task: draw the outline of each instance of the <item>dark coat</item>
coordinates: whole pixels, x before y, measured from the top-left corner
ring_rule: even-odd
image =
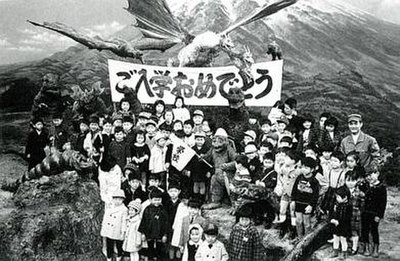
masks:
[[[34,167],[38,164],[42,162],[42,161],[46,156],[44,149],[48,144],[49,146],[49,138],[48,133],[44,128],[40,134],[35,130],[31,131],[28,136],[27,141],[25,152],[26,157],[27,156],[29,155],[28,161],[29,163],[29,167],[28,165],[29,170]]]
[[[157,206],[151,205],[144,209],[143,215],[138,231],[146,236],[146,240],[161,240],[163,236],[166,236],[168,231],[169,225],[168,214],[163,206]]]

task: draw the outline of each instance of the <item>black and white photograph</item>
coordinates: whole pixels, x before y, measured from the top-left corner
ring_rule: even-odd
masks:
[[[400,260],[400,0],[10,0],[0,0],[0,261],[279,261]]]

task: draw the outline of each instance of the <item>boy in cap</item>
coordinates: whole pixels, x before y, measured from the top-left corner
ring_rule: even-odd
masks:
[[[248,130],[243,133],[243,136],[244,134],[242,142],[239,144],[242,146],[239,146],[240,151],[239,152],[243,153],[246,146],[246,145],[250,143],[250,142],[255,143],[257,136],[255,131],[253,130]]]
[[[44,121],[40,118],[35,118],[31,121],[31,125],[33,130],[29,133],[25,150],[25,154],[28,161],[28,170],[30,170],[38,164],[42,162],[42,160],[46,157],[45,148],[49,146],[49,141],[48,132],[44,128]]]
[[[193,131],[194,133],[198,132],[203,131],[202,127],[204,118],[204,114],[203,111],[199,110],[195,110],[193,113],[193,115],[192,119],[194,124]]]
[[[139,130],[146,131],[146,124],[149,118],[149,113],[143,111],[141,112],[140,112],[137,118],[137,122],[134,128],[134,132],[138,131]]]
[[[167,241],[167,236],[169,225],[168,215],[162,203],[163,193],[158,188],[154,188],[150,193],[151,205],[144,209],[142,218],[141,222],[139,226],[138,232],[142,233],[142,240],[147,241],[148,247],[147,253],[148,257],[154,260],[162,260],[163,254],[164,246]]]
[[[170,165],[171,164],[166,162],[166,156],[167,152],[166,141],[165,137],[161,132],[157,132],[155,136],[154,137],[155,144],[153,148],[151,149],[149,163],[149,169],[150,173],[160,173],[161,177],[161,187],[166,188],[166,173],[168,170]]]
[[[146,121],[146,143],[150,149],[151,150],[154,146],[156,142],[154,138],[155,138],[156,134],[158,133],[157,128],[157,124],[154,120],[150,119]]]
[[[171,245],[171,241],[173,233],[173,229],[172,226],[176,216],[178,207],[181,202],[179,196],[181,192],[181,188],[177,182],[171,182],[168,187],[168,191],[167,191],[169,196],[168,200],[166,200],[165,208],[167,212],[168,216],[168,220],[170,220],[168,231],[169,254],[170,261],[171,260],[180,259],[181,255],[181,253],[180,249]]]
[[[185,135],[184,142],[190,147],[194,146],[195,144],[195,139],[193,134],[193,130],[194,124],[192,120],[190,119],[185,121],[184,120],[183,128]]]
[[[119,189],[112,194],[113,202],[112,207],[106,208],[104,215],[100,235],[106,238],[107,260],[111,261],[114,251],[114,244],[116,245],[117,251],[117,256],[116,260],[118,261],[122,260],[123,251],[122,247],[127,225],[127,221],[128,213],[127,207],[123,203],[125,198],[125,194],[123,190]]]
[[[303,237],[304,234],[308,234],[311,230],[311,214],[315,208],[318,200],[319,194],[319,184],[317,180],[314,175],[314,172],[317,166],[317,162],[311,158],[307,157],[301,160],[301,175],[298,176],[293,186],[292,199],[295,203],[296,227],[298,239],[299,238]]]
[[[255,181],[260,174],[260,173],[262,170],[262,166],[258,156],[258,150],[254,142],[251,142],[246,145],[244,153],[248,159],[248,168],[250,172],[251,178],[252,176],[252,181]]]
[[[218,228],[214,223],[210,223],[205,226],[204,231],[205,241],[201,242],[195,256],[195,261],[225,261],[229,260],[229,256],[223,243],[217,240],[218,232]]]
[[[194,197],[199,199],[203,202],[205,201],[206,191],[206,182],[211,176],[210,172],[211,170],[210,166],[208,165],[202,160],[197,157],[193,157],[186,167],[188,175],[193,183],[193,189]],[[203,156],[208,152],[209,148],[205,146],[205,140],[206,136],[204,132],[201,131],[194,134],[195,140],[195,144],[192,148],[198,155]]]
[[[244,205],[237,211],[236,216],[236,223],[231,231],[227,247],[228,252],[230,261],[262,261],[266,258],[265,254],[263,250],[262,239],[259,234],[256,228],[252,223],[253,214],[250,206]]]
[[[126,196],[126,198],[123,203],[127,206],[131,201],[135,200],[139,200],[141,203],[147,200],[149,194],[145,192],[142,187],[141,180],[141,175],[140,171],[137,166],[131,163],[128,163],[125,167],[123,173],[124,177],[127,178],[122,184],[121,187],[124,191]]]

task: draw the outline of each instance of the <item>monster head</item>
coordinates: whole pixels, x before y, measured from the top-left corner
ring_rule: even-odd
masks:
[[[228,90],[227,98],[229,103],[229,107],[233,109],[238,109],[244,106],[245,104],[245,96],[241,88],[237,87],[233,87]]]

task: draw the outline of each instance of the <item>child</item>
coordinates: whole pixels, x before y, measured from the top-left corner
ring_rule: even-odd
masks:
[[[203,229],[201,228],[199,224],[194,224],[189,227],[189,239],[187,243],[185,245],[182,258],[182,261],[195,261],[195,256],[200,244],[202,241],[202,233]]]
[[[193,147],[195,144],[195,140],[193,132],[193,128],[194,124],[192,120],[189,119],[184,122],[183,128],[185,135],[184,141],[189,147]]]
[[[333,211],[332,216],[331,223],[335,225],[333,233],[333,254],[330,256],[333,258],[339,256],[339,248],[341,244],[341,251],[340,255],[342,259],[346,259],[347,255],[348,246],[347,242],[347,238],[351,236],[351,224],[352,206],[349,200],[350,196],[350,192],[346,185],[339,187],[335,192],[336,200]]]
[[[148,193],[146,193],[142,186],[141,181],[141,174],[139,169],[134,164],[130,163],[129,163],[125,166],[124,171],[124,177],[126,177],[126,180],[122,183],[121,187],[124,191],[126,196],[126,198],[123,203],[127,206],[130,202],[134,200],[138,201],[139,199],[140,203],[142,203],[148,199]]]
[[[64,123],[63,125],[63,118],[62,113],[57,113],[53,115],[53,119],[52,120],[53,124],[52,131],[51,130],[52,135],[50,139],[51,140],[53,145],[57,150],[62,151],[65,149],[65,145],[70,141],[69,138],[69,132],[67,126],[66,127]]]
[[[103,138],[101,136],[101,135],[99,123],[99,117],[95,115],[94,115],[90,117],[89,122],[89,132],[88,132],[84,141],[84,148],[87,152],[88,156],[92,159],[94,163],[95,163],[97,167],[100,160],[101,156],[101,154],[100,147],[95,147],[94,144],[98,144],[99,142],[95,140]]]
[[[42,119],[38,118],[34,118],[31,122],[31,125],[33,129],[29,134],[27,139],[27,143],[25,151],[26,158],[28,159],[28,170],[30,170],[38,164],[42,162],[46,155],[45,151],[48,146],[49,142],[48,133],[44,128],[44,123]]]
[[[357,152],[350,152],[346,157],[346,172],[345,176],[346,182],[346,186],[349,188],[351,195],[350,201],[353,209],[352,214],[351,226],[352,234],[352,247],[351,254],[353,255],[357,254],[358,250],[358,245],[361,234],[361,212],[364,208],[365,197],[365,193],[368,188],[368,184],[365,178],[365,172],[360,164],[358,154]],[[356,170],[358,169],[363,170],[362,172]]]
[[[147,181],[147,173],[149,168],[150,150],[148,146],[145,142],[146,141],[146,137],[145,133],[141,130],[140,130],[136,132],[135,136],[134,143],[130,145],[130,149],[131,161],[134,164],[138,166],[141,176],[141,180],[143,185],[145,186]]]
[[[366,251],[363,255],[368,255],[369,244],[369,234],[371,233],[373,242],[371,247],[372,251],[372,256],[376,258],[379,257],[379,243],[380,245],[378,228],[379,226],[379,222],[383,219],[386,207],[387,201],[387,193],[386,186],[379,180],[380,172],[376,167],[372,167],[368,170],[367,179],[369,183],[369,188],[365,194],[365,202],[364,211],[362,211],[361,217],[362,241],[365,245]]]
[[[173,123],[173,131],[175,132],[181,130],[183,130],[183,122],[179,120],[175,120]]]
[[[154,188],[150,193],[151,205],[145,208],[143,214],[142,219],[139,226],[138,232],[142,233],[142,240],[145,241],[146,239],[148,246],[148,257],[154,260],[161,260],[163,253],[164,245],[167,241],[167,236],[169,224],[168,216],[166,211],[162,205],[162,199],[163,193],[158,188]]]
[[[154,146],[156,142],[154,139],[155,135],[156,137],[157,129],[157,124],[154,120],[150,119],[146,121],[146,137],[145,141],[149,148],[151,150]]]
[[[286,131],[285,130],[289,123],[289,120],[284,116],[281,117],[281,118],[277,120],[277,133],[279,138],[278,142],[284,136],[288,136]]]
[[[266,138],[267,142],[271,143],[273,146],[273,148],[276,148],[279,140],[279,136],[277,132],[270,132],[267,136]]]
[[[295,203],[296,227],[298,238],[299,239],[311,231],[311,214],[315,208],[318,200],[319,194],[319,184],[314,176],[314,172],[318,162],[311,158],[304,158],[301,162],[301,170],[302,174],[298,176],[293,186],[292,199]]]
[[[111,120],[106,118],[103,123],[103,129],[101,133],[101,139],[99,139],[95,140],[94,145],[96,148],[100,148],[100,150],[104,158],[108,153],[109,151],[109,146],[111,142],[114,138],[114,136],[112,133],[112,124]]]
[[[112,202],[112,196],[115,191],[121,188],[121,185],[123,178],[122,170],[116,162],[116,160],[113,156],[109,155],[107,157],[103,158],[100,164],[99,169],[99,183],[100,195],[103,202],[105,202],[107,208]]]
[[[168,110],[165,110],[164,114],[163,119],[162,119],[160,124],[165,124],[171,127],[171,129],[173,128],[174,116],[174,115],[171,109],[166,109]]]
[[[119,189],[113,193],[112,198],[113,203],[111,207],[105,209],[105,211],[100,234],[101,236],[106,238],[107,258],[108,261],[111,261],[114,251],[114,245],[116,245],[117,251],[117,261],[122,260],[123,251],[122,246],[125,235],[127,224],[128,211],[126,207],[123,203],[125,196],[123,190]]]
[[[282,136],[278,144],[278,148],[281,148],[285,147],[291,149],[293,146],[293,141],[291,137],[289,136]]]
[[[319,149],[321,153],[322,154],[319,159],[320,160],[320,164],[323,170],[323,174],[326,175],[328,174],[331,169],[331,156],[333,152],[333,147],[329,146],[323,146]]]
[[[263,159],[263,166],[262,173],[256,181],[255,184],[266,188],[272,191],[274,190],[277,184],[277,173],[274,168],[274,164],[275,158],[273,154],[271,153],[265,153]]]
[[[260,121],[262,133],[261,134],[259,140],[260,143],[267,139],[268,134],[272,132],[271,125],[272,127],[271,121],[268,119],[263,119]]]
[[[206,193],[206,181],[211,177],[210,173],[211,169],[205,162],[201,160],[197,157],[193,157],[186,168],[187,168],[188,172],[188,177],[189,175],[193,183],[193,189],[194,197],[199,199],[203,202],[205,201]],[[204,155],[208,152],[208,148],[204,145],[206,136],[204,132],[198,132],[194,134],[195,140],[195,145],[191,148],[200,156]]]
[[[340,152],[336,151],[331,154],[330,161],[330,170],[327,176],[323,175],[328,179],[320,183],[321,187],[328,186],[324,190],[326,191],[323,197],[321,204],[321,209],[326,213],[331,214],[333,210],[335,199],[335,193],[334,195],[335,190],[345,184],[345,175],[343,165],[344,159],[344,155]]]
[[[246,145],[250,143],[250,142],[255,144],[255,143],[257,136],[255,131],[251,130],[248,130],[244,132],[244,134],[243,139],[240,145],[240,151],[238,152],[244,152],[244,147],[245,149]]]
[[[229,239],[228,245],[227,249],[229,254],[229,261],[262,261],[266,258],[265,254],[263,250],[262,239],[259,234],[256,228],[252,223],[252,208],[245,205],[238,210],[236,214],[237,223],[234,226],[230,234]]]
[[[125,116],[123,118],[123,122],[122,126],[124,131],[125,140],[126,140],[128,146],[135,142],[135,134],[133,130],[134,122],[132,118],[133,117]]]
[[[129,147],[128,146],[124,138],[124,132],[122,127],[116,127],[114,131],[115,140],[111,141],[109,148],[109,155],[113,156],[116,160],[121,169],[123,169],[126,165],[130,157]]]
[[[302,118],[302,129],[299,134],[299,142],[297,147],[297,151],[302,152],[303,152],[304,148],[308,146],[310,144],[313,130],[313,126],[314,120],[311,114],[304,114]]]
[[[148,113],[144,112],[140,112],[137,118],[137,122],[135,127],[134,128],[134,132],[139,131],[137,130],[146,131],[146,124],[149,119],[149,117]]]
[[[173,111],[175,121],[176,120],[181,120],[179,121],[184,122],[189,119],[190,119],[190,113],[188,109],[186,107],[184,102],[184,98],[181,96],[177,96],[175,99]]]
[[[299,168],[299,163],[301,158],[299,154],[293,151],[287,151],[286,153],[284,166],[281,168],[282,175],[280,175],[280,181],[282,185],[282,194],[281,198],[280,205],[279,223],[283,223],[286,219],[286,213],[289,206],[290,212],[290,221],[291,227],[290,225],[291,238],[294,239],[296,230],[296,225],[295,206],[292,202],[291,198],[291,194],[293,190],[293,186],[297,178],[301,173],[301,168]],[[282,226],[281,235],[284,235],[285,227],[286,226]]]
[[[341,143],[341,139],[340,134],[338,130],[338,121],[335,117],[331,116],[324,122],[325,130],[323,134],[322,142],[324,146],[328,146],[332,147],[334,151],[339,150],[340,145]]]
[[[113,116],[115,116],[117,115],[121,117],[127,116],[133,119],[134,119],[134,114],[131,108],[131,105],[128,99],[126,98],[122,98],[119,103],[119,106],[118,111],[113,113]]]
[[[193,133],[194,133],[198,132],[203,131],[202,128],[204,118],[204,114],[203,111],[199,110],[195,110],[193,113],[193,117],[192,118],[194,125],[193,129]]]
[[[122,249],[126,252],[130,252],[130,261],[139,261],[139,251],[142,246],[142,235],[138,230],[141,220],[139,214],[141,210],[141,202],[134,200],[129,203],[128,208],[128,218],[125,238],[123,244]]]
[[[260,145],[258,153],[259,159],[261,163],[263,160],[263,156],[267,153],[274,153],[275,151],[272,143],[268,142],[266,139],[260,143]]]
[[[168,229],[168,243],[172,243],[171,242],[173,231],[172,226],[176,216],[177,210],[181,201],[179,197],[181,190],[179,184],[175,182],[173,182],[169,184],[168,190],[169,200],[166,201],[165,207],[168,215],[168,219],[172,222],[168,225],[170,225]],[[171,245],[169,245],[169,256],[170,260],[180,259],[181,257],[181,253],[180,249]]]
[[[154,138],[155,142],[155,146],[151,149],[149,163],[149,171],[152,173],[160,173],[161,179],[161,187],[165,189],[166,187],[166,173],[169,167],[169,163],[166,163],[166,155],[167,149],[166,144],[166,140],[164,136],[161,132],[157,132],[157,133]]]
[[[217,240],[218,232],[218,228],[214,223],[209,223],[204,229],[205,241],[201,242],[196,253],[195,258],[196,261],[206,261],[210,260],[221,261],[227,261],[229,258],[228,254],[223,243]]]
[[[248,159],[248,166],[252,180],[253,181],[255,181],[260,174],[262,170],[262,166],[261,162],[258,157],[258,150],[254,142],[249,142],[245,147],[244,153]]]
[[[186,243],[189,239],[189,229],[190,225],[197,224],[199,224],[202,228],[206,225],[206,221],[204,217],[201,216],[201,212],[200,208],[201,206],[201,202],[197,199],[190,199],[188,203],[188,212],[189,214],[187,216],[183,217],[182,222],[180,236],[179,246],[182,253]]]
[[[163,100],[156,100],[153,107],[153,114],[157,119],[157,121],[156,121],[158,124],[162,122],[164,116],[165,108],[166,110],[165,104]]]

